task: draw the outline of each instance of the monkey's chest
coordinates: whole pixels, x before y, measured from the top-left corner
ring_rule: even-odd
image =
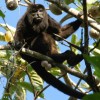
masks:
[[[57,52],[56,43],[55,45],[55,41],[49,34],[45,35],[47,34],[43,35],[45,34],[38,36],[32,39],[30,43],[27,43],[30,45],[30,49],[41,53],[47,55]]]

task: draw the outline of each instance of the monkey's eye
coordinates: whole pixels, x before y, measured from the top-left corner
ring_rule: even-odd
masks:
[[[37,9],[33,9],[32,12],[37,12],[38,10]]]
[[[43,9],[40,9],[37,11],[42,12],[43,12]]]

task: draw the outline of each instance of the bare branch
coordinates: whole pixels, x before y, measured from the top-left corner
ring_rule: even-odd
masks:
[[[88,29],[88,25],[87,12],[87,5],[86,0],[83,0],[83,6],[84,20],[84,31],[85,29],[84,38],[84,46],[85,48],[83,53],[89,55],[88,49],[89,43]],[[88,79],[89,86],[90,85],[94,92],[99,92],[99,89],[96,84],[95,79],[91,76],[94,76],[92,74],[92,70],[90,64],[85,60],[86,67],[88,76],[89,81]],[[91,80],[90,81],[90,79],[91,79]]]
[[[60,4],[56,1],[52,0],[45,0],[52,3],[56,5],[61,9],[67,13],[68,13],[81,20],[84,20],[84,15],[83,15],[78,11],[76,9],[70,8],[66,5],[67,6],[64,6]],[[100,32],[100,27],[96,21],[89,17],[88,18],[88,24],[95,29]]]
[[[53,59],[49,57],[39,53],[35,51],[30,50],[28,49],[22,48],[21,53],[26,54],[30,56],[34,57],[40,60],[44,60],[43,61],[45,60],[52,64],[54,66],[56,66],[63,70],[64,70],[69,73],[75,76],[84,80],[86,80],[87,76],[88,75],[83,75],[83,74],[77,71],[75,71],[75,70],[65,66],[65,65],[60,64],[55,62],[54,61]],[[8,45],[4,45],[6,46],[0,46],[0,50],[9,50],[12,48]]]
[[[28,49],[22,48],[22,51],[21,51],[23,54],[27,54],[28,55],[36,58],[44,61],[45,60],[52,64],[54,66],[56,66],[63,70],[64,70],[69,73],[75,76],[83,79],[84,81],[87,77],[87,76],[80,73],[81,72],[75,71],[75,70],[65,66],[66,65],[64,65],[54,62],[54,60],[49,57],[34,51]]]
[[[28,5],[20,2],[19,5],[28,7]]]
[[[81,51],[82,51],[82,48],[77,46],[78,45],[75,45],[69,42],[65,39],[60,36],[60,35],[54,33],[52,34],[66,42],[71,46],[72,46],[77,49]]]
[[[23,0],[29,5],[31,5],[32,4],[30,0]]]

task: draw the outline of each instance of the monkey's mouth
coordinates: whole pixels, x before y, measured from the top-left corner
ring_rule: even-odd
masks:
[[[33,20],[33,22],[37,22],[35,23],[40,22],[41,22],[43,18],[39,17],[35,17]]]
[[[44,18],[38,17],[37,16],[36,20],[42,20]]]

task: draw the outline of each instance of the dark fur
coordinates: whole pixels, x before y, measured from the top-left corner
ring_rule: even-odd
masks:
[[[16,32],[14,37],[15,43],[16,44],[24,45],[22,44],[27,43],[25,46],[25,48],[29,48],[30,49],[38,52],[48,56],[52,58],[57,62],[61,63],[67,59],[70,65],[75,65],[80,61],[82,60],[82,57],[80,57],[79,61],[75,61],[77,56],[79,56],[80,55],[76,55],[71,51],[67,51],[61,54],[58,54],[57,48],[55,43],[55,39],[57,39],[52,33],[58,34],[64,38],[66,38],[72,34],[72,33],[78,29],[81,23],[81,21],[77,20],[69,24],[62,27],[53,19],[47,14],[45,9],[42,5],[36,4],[37,5],[32,4],[34,5],[29,6],[26,13],[24,15],[19,21],[17,25],[17,27]],[[74,90],[57,79],[52,75],[45,70],[41,65],[41,61],[37,59],[24,54],[21,54],[22,58],[26,60],[28,62],[37,61],[31,65],[33,68],[45,81],[53,86],[64,93],[75,97],[81,98],[85,95],[79,92]],[[43,15],[43,19],[39,20],[37,20],[31,16],[33,11],[39,9],[42,8],[43,10],[43,14],[42,12],[38,12],[42,15]],[[72,58],[73,59],[73,63],[69,62]]]

